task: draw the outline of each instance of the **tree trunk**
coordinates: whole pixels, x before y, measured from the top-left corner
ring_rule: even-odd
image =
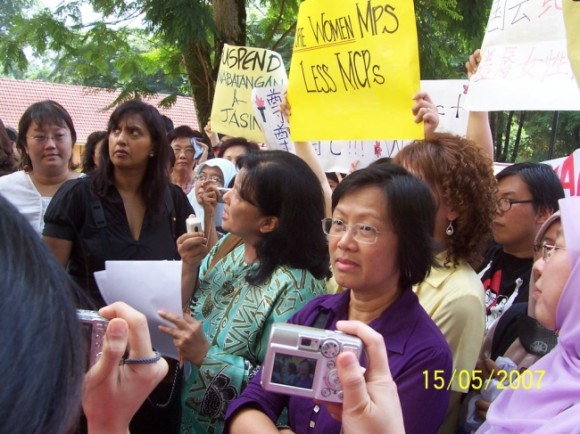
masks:
[[[526,115],[526,111],[522,111],[521,110],[520,115],[518,122],[518,128],[515,140],[514,146],[512,150],[512,154],[511,161],[514,162],[516,161],[518,155],[523,127]]]
[[[246,43],[246,0],[213,0],[212,4],[215,23],[219,33],[221,44],[226,43],[232,45],[244,46]]]
[[[511,135],[511,127],[513,119],[514,113],[514,111],[510,111],[507,119],[505,133],[505,139],[502,152],[502,161],[507,161],[508,159],[508,152]]]
[[[213,97],[215,89],[215,78],[214,69],[211,63],[211,57],[209,48],[204,46],[202,43],[197,42],[191,44],[187,51],[183,56],[184,63],[191,86],[193,98],[195,103],[200,130],[201,132],[209,119],[211,112]]]
[[[554,152],[555,148],[557,133],[558,126],[559,120],[559,111],[555,111],[553,117],[552,127],[551,131],[551,135],[548,152],[547,158],[548,160],[553,159]]]

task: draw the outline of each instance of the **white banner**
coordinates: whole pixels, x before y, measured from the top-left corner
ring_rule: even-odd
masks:
[[[410,141],[402,140],[375,140],[353,141],[321,141],[313,142],[314,148],[319,157],[325,171],[347,173],[352,163],[358,161],[357,167],[358,169],[368,166],[371,162],[384,157],[392,157],[404,146]],[[467,80],[421,80],[421,90],[428,93],[438,110],[440,121],[437,131],[448,132],[462,136],[466,135],[468,112],[465,106],[465,100],[468,82]],[[409,117],[414,116],[409,111]]]
[[[580,110],[580,91],[575,81],[567,54],[566,38],[562,8],[562,0],[494,0],[482,46],[482,59],[477,71],[471,78],[468,100],[468,108],[473,111],[512,110]]]

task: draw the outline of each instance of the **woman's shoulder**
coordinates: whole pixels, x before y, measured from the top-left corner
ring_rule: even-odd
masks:
[[[79,200],[84,198],[88,196],[91,192],[90,177],[85,176],[83,177],[79,177],[65,181],[62,185],[58,190],[53,199],[60,200],[72,199],[74,196],[74,200]]]
[[[468,296],[475,297],[483,301],[484,295],[484,288],[480,278],[472,267],[467,263],[462,261],[456,266],[455,266],[447,278],[444,282],[446,292],[449,300]]]
[[[20,170],[0,177],[0,185],[4,191],[6,189],[19,189],[31,187],[34,187],[30,180],[29,176],[24,170]]]
[[[270,278],[269,281],[277,280],[278,281],[283,281],[289,283],[298,288],[311,287],[316,288],[316,292],[322,294],[326,294],[326,280],[316,278],[309,270],[302,268],[297,268],[286,265],[280,265],[274,269]]]

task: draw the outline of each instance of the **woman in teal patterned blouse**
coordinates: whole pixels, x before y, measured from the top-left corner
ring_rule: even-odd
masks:
[[[301,159],[290,153],[279,151],[265,151],[246,156],[238,163],[241,169],[233,189],[224,196],[225,208],[222,218],[223,228],[231,233],[219,241],[201,263],[199,270],[199,282],[190,300],[191,318],[182,318],[163,312],[161,316],[172,322],[176,327],[162,327],[163,331],[171,335],[186,363],[182,401],[182,419],[181,432],[186,433],[222,433],[223,419],[228,403],[239,395],[263,360],[270,328],[274,322],[285,321],[311,299],[325,292],[324,278],[329,275],[327,246],[321,225],[324,214],[324,198],[318,178]],[[185,240],[178,240],[184,261],[200,255],[202,233],[184,235]],[[212,260],[220,248],[232,236],[239,236],[243,242],[210,267]]]

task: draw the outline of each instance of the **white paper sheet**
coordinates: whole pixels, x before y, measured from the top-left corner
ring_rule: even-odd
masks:
[[[181,273],[182,265],[181,261],[106,261],[104,271],[94,273],[96,282],[105,301],[109,304],[118,301],[123,301],[147,316],[153,347],[165,356],[178,359],[178,351],[174,345],[171,337],[158,330],[159,324],[173,325],[160,318],[157,312],[162,310],[182,316],[181,301]]]

